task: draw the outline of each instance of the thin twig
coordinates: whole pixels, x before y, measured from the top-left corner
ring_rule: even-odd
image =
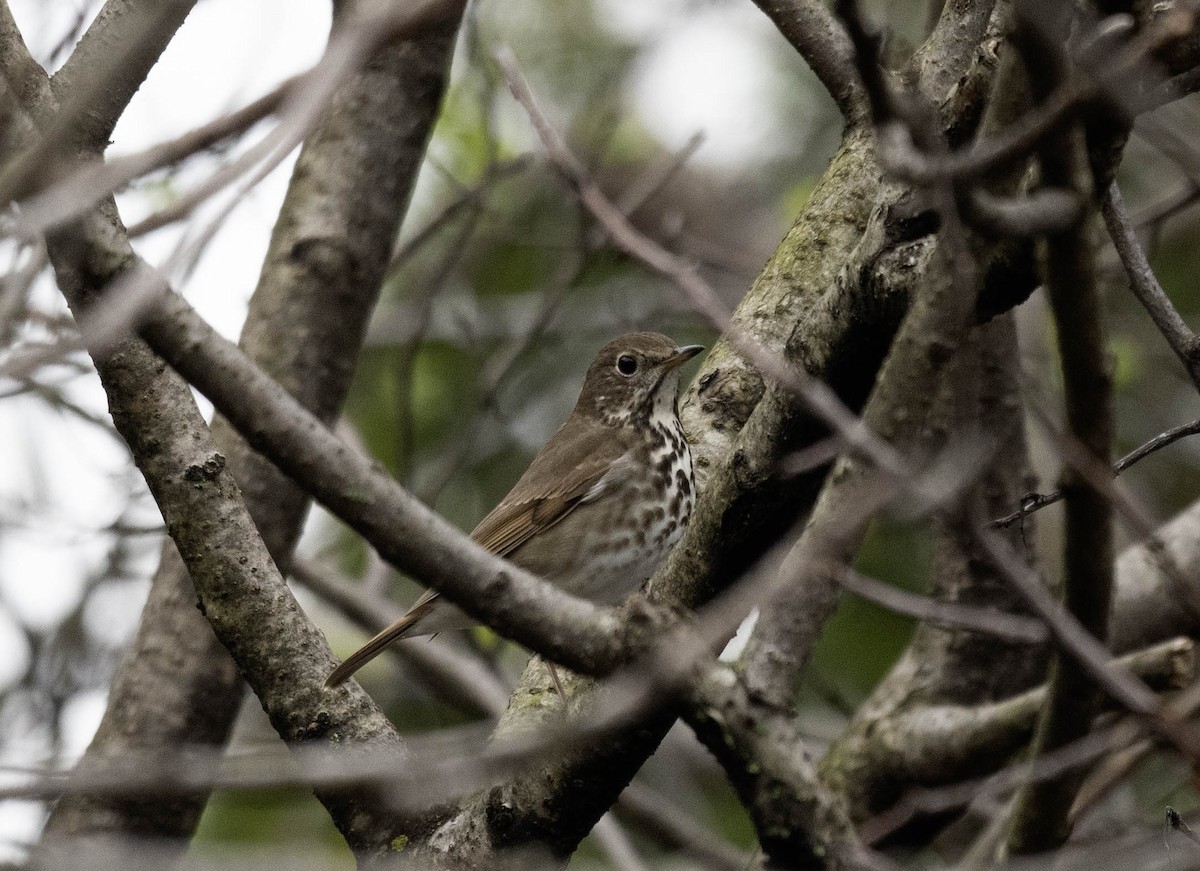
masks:
[[[1186,324],[1157,280],[1143,250],[1140,245],[1116,183],[1112,182],[1102,204],[1102,211],[1107,228],[1130,281],[1130,287],[1172,349],[1183,363],[1196,387],[1200,391],[1200,340]]]
[[[1128,669],[1121,665],[1108,649],[1056,600],[1034,571],[1026,565],[1007,542],[992,531],[981,530],[979,534],[980,543],[998,570],[1008,577],[1029,606],[1046,624],[1055,642],[1111,697],[1134,713],[1161,720],[1162,705],[1158,696]]]
[[[128,230],[130,236],[140,235],[183,218],[204,201],[256,166],[278,164],[307,136],[340,86],[375,49],[387,41],[413,34],[448,16],[457,17],[461,3],[457,0],[421,0],[410,4],[371,4],[336,31],[319,63],[300,77],[300,81],[283,96],[280,108],[281,122],[265,137],[232,163],[222,167],[205,181],[168,207],[148,217]]]
[[[666,796],[636,781],[622,793],[617,806],[618,814],[627,815],[643,829],[701,862],[703,867],[717,871],[746,871],[752,858],[731,844],[719,838],[706,826]]]
[[[179,137],[156,145],[139,153],[112,158],[100,163],[88,163],[75,169],[63,178],[24,202],[12,230],[23,237],[39,234],[85,211],[137,178],[180,162],[227,139],[245,132],[256,123],[277,111],[297,84],[298,78],[291,78],[276,86],[273,90],[242,108],[226,114]]]
[[[461,655],[436,638],[414,643],[395,645],[391,648],[396,654],[414,666],[411,671],[415,679],[429,689],[449,698],[475,713],[496,716],[504,710],[509,698],[509,691],[491,671],[473,658]],[[294,578],[348,618],[374,633],[380,630],[400,616],[404,610],[387,599],[369,592],[360,584],[351,584],[331,569],[298,558],[291,564],[290,571]]]
[[[1093,732],[1074,742],[1046,752],[1028,764],[1014,764],[994,774],[944,786],[910,788],[895,805],[865,822],[860,828],[862,840],[868,844],[876,844],[921,815],[941,814],[964,807],[984,795],[1000,796],[1025,783],[1038,782],[1058,777],[1063,773],[1081,767],[1100,757],[1128,746],[1141,737],[1142,731],[1130,718],[1101,731]]]
[[[1120,459],[1113,467],[1113,473],[1116,477],[1144,458],[1185,437],[1200,433],[1200,418],[1159,434]],[[1012,513],[988,522],[988,528],[1005,528],[1033,513],[1058,502],[1063,498],[1063,492],[1060,488],[1044,493],[1030,493],[1023,498],[1021,507]]]
[[[523,155],[509,160],[490,164],[477,183],[463,189],[417,232],[398,244],[387,266],[386,274],[390,277],[418,250],[433,238],[463,209],[480,204],[493,185],[505,178],[522,173],[531,166],[529,159]]]

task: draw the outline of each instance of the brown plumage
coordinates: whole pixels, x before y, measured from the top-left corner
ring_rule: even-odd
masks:
[[[680,347],[660,333],[633,333],[608,342],[591,364],[574,410],[503,500],[478,524],[471,536],[485,548],[571,592],[605,604],[615,604],[640,587],[677,541],[694,503],[691,457],[675,411],[680,366],[703,349],[699,346]],[[326,680],[328,688],[342,683],[397,638],[467,627],[475,622],[430,590],[404,615],[344,661]]]

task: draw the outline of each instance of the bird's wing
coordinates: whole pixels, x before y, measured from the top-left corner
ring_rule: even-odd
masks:
[[[621,460],[629,451],[632,441],[623,430],[606,427],[597,427],[594,422],[572,417],[543,448],[511,491],[479,524],[471,536],[484,547],[502,557],[510,554],[533,536],[561,521],[577,506],[593,500],[632,471]]]
[[[537,455],[525,473],[501,503],[481,521],[471,535],[478,543],[500,556],[508,555],[534,535],[558,523],[576,507],[598,498],[606,489],[633,475],[632,463],[624,461],[634,442],[631,434],[621,429],[597,426],[595,422],[572,415]],[[423,619],[432,611],[439,594],[431,589],[421,596],[408,612],[357,651],[333,672],[326,682],[326,688],[339,685],[396,639],[421,631]]]
[[[577,506],[591,501],[632,472],[631,465],[621,462],[633,443],[632,435],[620,429],[596,426],[595,422],[572,416],[546,444],[506,497],[480,522],[471,535],[482,546],[500,556],[506,556],[537,533],[561,521]],[[430,588],[414,604],[408,613],[417,613],[441,594]],[[403,631],[420,628],[412,621]]]

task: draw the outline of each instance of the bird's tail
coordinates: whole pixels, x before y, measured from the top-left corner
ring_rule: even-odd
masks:
[[[428,612],[432,606],[432,600],[417,605],[362,646],[336,668],[325,681],[325,689],[339,686],[380,653],[392,642],[405,636]]]

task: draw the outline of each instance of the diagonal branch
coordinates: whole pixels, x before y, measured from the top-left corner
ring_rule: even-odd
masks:
[[[245,670],[279,732],[291,740],[322,740],[340,744],[368,743],[395,751],[399,740],[389,722],[357,688],[334,700],[326,698],[321,683],[333,660],[324,640],[297,608],[246,511],[224,455],[217,450],[185,384],[161,365],[141,342],[133,340],[96,360],[114,417],[144,473],[187,566],[211,626]],[[110,200],[81,223],[54,235],[48,242],[60,285],[77,315],[92,306],[101,290],[138,260],[132,255]],[[344,321],[324,317],[336,348],[361,339],[369,304],[386,264],[399,216],[428,127],[428,120],[407,150],[380,156],[383,167],[400,161],[397,185],[379,185],[374,166],[368,168],[368,183],[379,189],[376,197],[342,204],[366,220],[390,214],[381,234],[367,233],[376,251],[365,258],[375,265],[355,264],[359,252],[343,251],[346,280],[357,282],[374,272],[375,280],[366,285],[365,306],[350,306],[357,321],[346,333]],[[355,850],[375,850],[388,845],[396,827],[393,812],[378,809],[375,795],[325,790],[318,792]],[[71,124],[52,115],[58,102],[45,79],[36,77],[19,33],[2,25],[12,23],[6,5],[0,5],[5,74],[22,82],[30,114],[44,125]],[[221,741],[239,694],[235,675],[224,703],[203,712],[225,721],[211,732]],[[200,809],[193,800],[183,809],[167,809],[168,825],[190,830]],[[292,499],[291,528],[276,541],[283,553],[289,550],[305,508],[303,498]],[[372,120],[395,124],[397,111],[407,132],[411,121],[402,104],[371,112]],[[195,616],[186,593],[162,600],[169,611]],[[215,702],[210,696],[189,694],[194,684],[180,680],[184,705]],[[332,414],[340,402],[337,388],[316,400]],[[290,232],[276,239],[286,244],[288,260],[301,263]],[[174,710],[169,721],[188,731],[194,723]],[[103,237],[109,245],[100,257],[89,241]],[[171,579],[160,586],[184,590],[183,582]],[[378,215],[363,207],[363,201],[382,205]],[[311,276],[315,287],[328,280],[325,273]],[[349,364],[335,375],[344,383],[349,377]],[[164,577],[180,578],[177,567],[168,569]],[[207,668],[204,655],[188,661]],[[173,680],[174,662],[161,673]],[[221,546],[213,547],[214,530],[219,530]],[[442,38],[442,64],[450,39]],[[139,692],[149,688],[135,681],[132,688]],[[271,507],[264,507],[264,521],[272,517]],[[176,650],[173,639],[160,648]],[[101,813],[105,828],[113,819]],[[322,212],[337,200],[322,202]],[[291,355],[275,354],[282,363]]]
[[[1183,363],[1196,387],[1200,391],[1200,340],[1184,321],[1159,283],[1139,242],[1115,180],[1109,187],[1102,204],[1102,212],[1108,231],[1129,279],[1131,290],[1145,309],[1173,351]]]
[[[779,31],[805,60],[836,103],[849,127],[862,127],[868,120],[866,100],[854,66],[849,60],[851,46],[843,27],[820,0],[755,0],[755,4],[775,24]]]
[[[1148,440],[1113,464],[1113,476],[1119,475],[1143,459],[1183,438],[1200,433],[1200,418],[1165,431]],[[1055,489],[1045,493],[1026,493],[1021,500],[1021,507],[1005,516],[990,520],[987,524],[989,528],[1007,528],[1018,521],[1022,521],[1031,514],[1060,501],[1064,498],[1064,490]]]
[[[445,82],[454,26],[450,21],[442,31],[383,47],[368,68],[351,78],[301,150],[248,313],[241,344],[246,352],[327,425],[337,417],[352,375],[354,359],[383,280],[399,221],[404,212]],[[114,756],[191,743],[224,744],[244,690],[237,668],[194,606],[196,594],[173,545],[167,544],[129,656],[115,678],[106,715],[80,769],[84,772]],[[95,833],[129,832],[158,838],[191,835],[207,797],[204,791],[167,800],[137,801],[114,797],[71,796],[58,803],[46,827],[50,842]],[[213,424],[214,441],[227,459],[260,532],[277,562],[286,564],[311,500],[245,444],[221,418]],[[363,143],[350,153],[341,146],[346,140]],[[191,133],[177,141],[181,147],[196,143]]]
[[[335,661],[322,635],[308,620],[295,601],[261,539],[224,457],[211,438],[185,381],[168,371],[142,341],[130,340],[96,361],[116,424],[143,473],[190,574],[209,624],[240,666],[279,733],[292,741],[315,740],[339,745],[372,744],[399,748],[399,738],[385,716],[357,686],[331,699],[322,689],[324,677]],[[135,257],[129,249],[106,248],[107,264],[98,263],[86,239],[105,233],[115,245],[120,243],[119,227],[94,214],[85,229],[75,228],[51,238],[49,247],[60,288],[77,314],[92,306],[113,276],[102,269],[106,265],[120,273]],[[389,843],[397,823],[389,811],[380,811],[374,796],[336,791],[317,791],[353,850],[375,850]]]
[[[71,140],[78,148],[96,155],[102,154],[119,119],[165,48],[198,0],[107,0],[65,63],[51,79],[51,88],[64,102],[64,108],[71,120]]]
[[[36,235],[84,211],[139,177],[171,165],[246,131],[256,123],[279,110],[297,83],[296,79],[289,79],[268,93],[239,109],[223,115],[174,139],[160,143],[141,152],[107,159],[102,162],[83,165],[56,181],[46,190],[26,200],[22,205],[15,231],[22,235]]]
[[[820,839],[833,836],[849,864],[857,849],[842,796],[832,797],[812,772],[782,763],[805,752],[797,736],[794,710],[797,681],[840,594],[837,580],[859,548],[871,516],[907,484],[891,470],[875,467],[860,456],[848,455],[840,459],[826,481],[800,539],[784,559],[744,655],[744,670],[733,689],[711,680],[692,706],[700,737],[726,765],[728,775],[754,817],[763,849],[774,863],[805,866],[832,848]],[[934,452],[942,440],[926,428],[934,397],[927,388],[973,324],[979,281],[951,189],[944,183],[927,192],[941,217],[938,258],[903,322],[863,413],[863,423],[898,450]],[[878,125],[892,120],[891,113],[903,107],[902,119],[917,140],[945,148],[941,132],[915,95],[893,96],[876,65],[853,4],[842,3]],[[782,818],[774,782],[795,783]]]

